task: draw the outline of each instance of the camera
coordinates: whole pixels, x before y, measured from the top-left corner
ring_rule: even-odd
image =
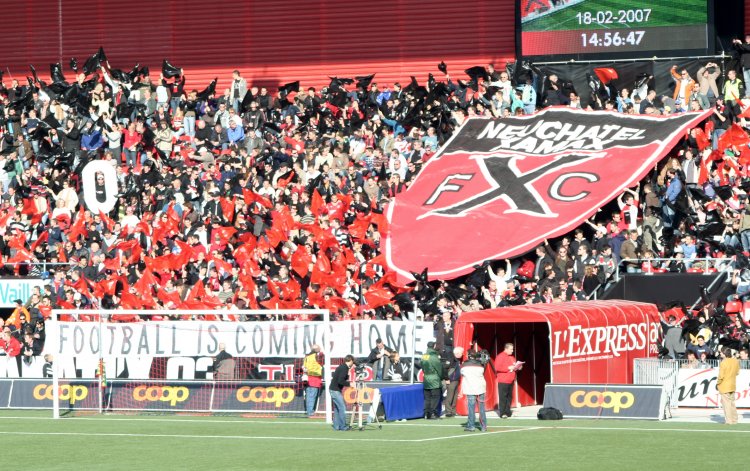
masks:
[[[367,377],[366,364],[367,363],[355,363],[354,367],[356,380],[362,380],[366,378]]]
[[[483,367],[490,363],[491,359],[489,352],[485,349],[477,352],[471,352],[470,357],[471,358],[479,362]]]

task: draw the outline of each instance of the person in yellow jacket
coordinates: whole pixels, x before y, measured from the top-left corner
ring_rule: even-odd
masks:
[[[725,417],[725,424],[737,424],[738,418],[735,401],[736,379],[739,373],[739,361],[732,356],[730,348],[725,347],[721,351],[722,360],[719,367],[719,374],[717,380],[717,389],[721,395],[721,402]]]
[[[15,308],[11,314],[6,321],[6,325],[14,325],[16,330],[18,331],[21,329],[22,323],[21,317],[24,316],[26,322],[30,322],[30,314],[28,310],[23,306],[23,302],[19,299],[14,300]]]
[[[307,386],[305,390],[306,396],[306,413],[308,417],[312,417],[315,412],[317,404],[317,399],[322,386],[323,366],[322,368],[323,360],[320,345],[314,344],[311,349],[311,352],[304,357],[303,370],[307,378]]]

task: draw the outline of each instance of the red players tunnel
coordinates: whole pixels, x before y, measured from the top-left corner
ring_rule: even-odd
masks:
[[[523,370],[518,373],[513,403],[515,407],[542,404],[545,383],[609,384],[631,384],[633,379],[633,359],[656,356],[658,345],[659,314],[656,305],[629,301],[612,300],[514,306],[461,314],[455,329],[455,344],[467,350],[475,344],[481,349],[487,349],[493,359],[502,351],[505,343],[514,342],[516,359],[525,362]],[[497,401],[495,382],[494,371],[489,367],[485,374],[488,384],[487,405],[494,407]]]

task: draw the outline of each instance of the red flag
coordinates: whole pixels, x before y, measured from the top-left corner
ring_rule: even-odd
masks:
[[[66,263],[68,260],[67,256],[65,252],[63,244],[58,244],[57,250],[58,256],[58,260],[63,263]]]
[[[217,271],[222,272],[226,274],[231,274],[232,266],[231,264],[225,261],[215,257],[211,257],[210,259],[215,265],[217,269]]]
[[[324,308],[332,312],[337,312],[341,310],[351,311],[354,310],[353,301],[349,300],[339,297],[335,296],[331,296],[323,300],[323,304]]]
[[[234,201],[223,197],[221,197],[219,201],[223,214],[227,221],[232,221],[234,216]]]
[[[109,259],[105,259],[104,264],[105,268],[116,271],[120,269],[121,267],[121,258],[119,254],[114,258]]]
[[[172,222],[176,225],[180,222],[180,217],[179,215],[174,208],[174,203],[170,203],[168,206],[166,213],[168,217],[168,220]]]
[[[150,296],[152,292],[153,287],[159,285],[150,268],[146,268],[142,274],[141,278],[133,285],[134,287],[140,294],[145,295],[146,293]]]
[[[314,189],[312,196],[311,203],[311,207],[312,213],[316,216],[320,214],[320,210],[324,205],[324,201],[317,189]]]
[[[376,224],[378,231],[382,237],[386,237],[388,232],[389,227],[389,223],[386,215],[381,213],[380,214],[376,213],[371,213],[371,222]]]
[[[49,235],[48,231],[44,231],[31,246],[31,252],[34,252],[39,245],[46,242],[48,240],[49,236]]]
[[[131,250],[131,254],[127,261],[127,263],[132,265],[136,264],[140,261],[143,250],[140,244],[135,244]]]
[[[615,80],[619,78],[617,71],[613,68],[609,67],[603,67],[601,68],[594,68],[594,72],[603,84],[609,84],[613,80]]]
[[[31,261],[33,257],[31,252],[24,248],[19,248],[21,249],[16,249],[16,252],[13,257],[9,258],[6,263],[13,264],[23,263]]]
[[[175,244],[179,247],[180,253],[173,260],[173,267],[176,265],[174,265],[179,259],[179,266],[180,268],[185,265],[192,260],[198,260],[198,251],[192,246],[185,242],[179,240],[175,240]]]
[[[92,299],[94,297],[90,290],[90,285],[85,279],[81,277],[74,283],[70,282],[70,286],[74,287],[77,291],[88,299]]]
[[[171,261],[169,257],[162,256],[153,258],[147,256],[144,261],[147,268],[148,268],[154,272],[167,272],[171,270]]]
[[[27,242],[25,233],[17,229],[16,229],[14,234],[9,240],[7,245],[11,248],[18,249],[26,249],[26,242]]]
[[[293,171],[291,171],[287,176],[286,178],[278,178],[277,181],[277,187],[281,188],[285,188],[291,181],[295,176],[297,174]]]
[[[188,300],[201,298],[206,295],[205,287],[202,280],[198,280],[198,281],[190,290],[187,297]]]
[[[253,256],[252,254],[253,248],[250,244],[243,244],[234,250],[233,256],[239,266],[245,265],[245,262]]]
[[[153,231],[151,226],[148,221],[142,219],[139,223],[135,226],[134,233],[143,233],[147,235],[151,235]]]
[[[700,128],[695,128],[695,137],[698,148],[702,151],[710,146],[710,141],[706,135],[706,133]]]
[[[220,227],[212,230],[212,239],[215,239],[218,235],[219,240],[222,245],[227,245],[230,238],[238,231],[233,227]]]
[[[304,278],[309,272],[309,266],[312,262],[312,257],[303,246],[298,246],[297,250],[293,254],[291,260],[291,267],[299,276]]]
[[[320,252],[325,252],[327,249],[332,248],[338,249],[339,243],[335,236],[331,232],[325,231],[321,231],[313,238],[318,245],[318,247]]]
[[[130,250],[136,245],[138,245],[138,241],[134,239],[133,239],[125,241],[121,241],[114,245],[113,248],[119,250],[126,251]]]
[[[178,291],[167,292],[160,288],[157,292],[157,297],[165,306],[171,302],[178,306],[182,303]]]
[[[114,227],[116,222],[103,212],[99,209],[99,215],[100,217],[104,223],[107,229],[111,231]]]
[[[294,219],[288,206],[284,206],[281,210],[272,212],[272,225],[281,229],[286,232],[293,230],[296,226]]]
[[[269,300],[261,302],[260,304],[268,309],[300,309],[302,306],[302,301],[298,300],[293,300],[287,301],[274,298],[269,299]]]
[[[143,303],[141,297],[135,295],[126,290],[124,288],[120,296],[120,306],[126,309],[143,309]]]
[[[272,202],[267,198],[252,191],[252,190],[243,187],[243,198],[246,204],[249,205],[255,202],[267,208],[272,208],[273,206]]]
[[[7,223],[8,220],[12,214],[12,212],[10,211],[2,211],[0,214],[0,227],[5,227]],[[57,219],[61,217],[62,216],[68,216],[63,214],[59,215]],[[69,221],[69,216],[68,219]]]
[[[706,159],[701,159],[699,168],[698,185],[702,185],[707,181],[708,181],[710,174],[709,176],[708,165]]]
[[[22,214],[26,214],[30,216],[31,224],[37,224],[41,219],[42,214],[40,213],[36,203],[33,197],[31,198],[24,198],[23,203]]]
[[[74,309],[74,305],[65,301],[61,299],[58,299],[57,302],[58,307],[62,309]]]
[[[393,295],[389,290],[383,287],[379,287],[374,285],[365,293],[365,298],[369,306],[373,309],[390,303]]]
[[[114,295],[116,290],[117,279],[112,279],[108,280],[107,279],[100,281],[95,284],[95,289],[94,293],[96,297],[100,298],[104,296],[105,294]]]
[[[738,148],[745,146],[746,147],[750,142],[750,138],[743,128],[739,124],[735,123],[719,138],[718,147],[719,153],[723,153],[725,149],[735,146]]]
[[[276,248],[281,242],[288,240],[288,236],[281,228],[277,228],[275,225],[270,228],[266,230],[266,235],[270,244],[272,248]]]
[[[75,221],[71,227],[68,233],[68,238],[71,242],[75,242],[79,237],[86,234],[85,223],[85,212],[82,205],[81,209],[78,213]]]
[[[371,217],[368,215],[358,215],[354,222],[347,227],[351,236],[356,239],[363,239],[366,237],[367,231],[370,225]]]

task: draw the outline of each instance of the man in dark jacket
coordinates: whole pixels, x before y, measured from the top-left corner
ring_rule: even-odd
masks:
[[[385,373],[389,370],[391,364],[390,355],[394,353],[395,351],[385,345],[381,338],[376,339],[376,347],[372,349],[366,361],[371,365],[374,374],[375,380],[381,380],[385,377]]]
[[[427,345],[427,351],[422,357],[421,365],[424,377],[423,381],[424,395],[424,413],[426,419],[434,420],[439,418],[438,405],[440,397],[442,380],[444,375],[442,362],[440,360],[438,353],[435,349],[435,342],[430,341]]]
[[[458,395],[458,388],[461,378],[460,363],[464,353],[464,349],[460,347],[454,347],[450,353],[451,357],[447,373],[447,392],[445,402],[445,407],[446,417],[454,417],[456,414],[456,406]]]
[[[347,355],[344,360],[344,363],[340,364],[335,371],[331,379],[330,392],[333,405],[333,429],[337,431],[346,431],[352,429],[346,423],[346,407],[341,390],[346,387],[351,385],[348,379],[350,370],[354,364],[354,357],[351,355]]]

